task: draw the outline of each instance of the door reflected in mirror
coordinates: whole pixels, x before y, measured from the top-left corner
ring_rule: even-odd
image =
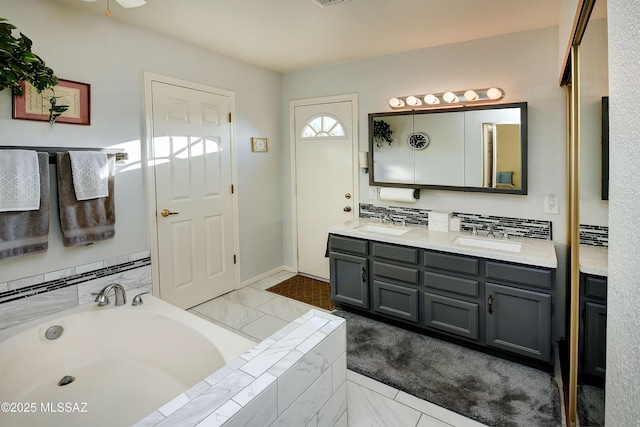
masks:
[[[527,103],[512,104],[457,108],[453,109],[409,111],[369,114],[371,170],[370,185],[444,189],[446,190],[527,194]],[[390,129],[391,133],[382,143],[373,129]],[[426,144],[419,146],[415,145],[415,135],[420,135]]]

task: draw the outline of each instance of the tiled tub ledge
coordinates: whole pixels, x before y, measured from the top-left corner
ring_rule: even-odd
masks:
[[[253,425],[272,426],[347,426],[346,363],[346,325],[344,319],[318,310],[311,310],[256,346],[138,422],[135,426],[222,426],[229,427]]]

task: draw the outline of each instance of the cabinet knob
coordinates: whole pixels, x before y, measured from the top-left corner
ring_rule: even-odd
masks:
[[[493,306],[492,308],[493,302],[493,296],[491,295],[489,295],[488,300],[488,313],[491,314],[493,313]]]
[[[362,283],[365,283],[366,281],[366,268],[363,266],[362,265],[361,271],[361,275]]]

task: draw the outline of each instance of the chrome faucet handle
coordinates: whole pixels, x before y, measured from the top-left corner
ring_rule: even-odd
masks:
[[[493,226],[490,225],[486,228],[488,228],[488,232],[487,237],[495,237],[495,235],[493,231]]]
[[[478,229],[474,226],[472,226],[471,236],[472,234],[472,236],[476,236],[478,235],[477,230]]]
[[[103,292],[99,292],[101,293],[92,293],[92,295],[97,295],[95,302],[97,302],[100,307],[110,304],[110,301],[107,294]]]
[[[113,284],[106,285],[99,293],[95,300],[99,306],[104,306],[110,303],[108,296],[112,289],[115,294],[116,300],[115,305],[118,306],[125,305],[127,301],[126,298],[126,292],[124,288],[121,284],[115,283],[111,283]]]
[[[141,305],[145,302],[142,299],[142,295],[151,293],[150,291],[146,291],[138,294],[134,297],[132,302],[132,306],[136,306]]]
[[[505,229],[503,233],[502,239],[505,240],[509,240],[509,235],[507,230]]]

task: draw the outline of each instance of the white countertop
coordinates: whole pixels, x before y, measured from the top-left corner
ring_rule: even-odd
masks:
[[[358,229],[358,227],[369,224],[380,225],[378,219],[359,218],[328,227],[328,233],[402,245],[442,251],[525,264],[553,268],[557,268],[557,259],[553,241],[547,240],[511,237],[507,242],[521,242],[521,252],[511,252],[502,250],[467,246],[454,242],[459,236],[471,237],[470,232],[447,232],[429,231],[427,226],[407,224],[409,231],[402,235],[391,235]],[[490,238],[477,236],[478,239],[488,239]],[[494,239],[500,241],[500,236]]]
[[[579,246],[580,272],[602,276],[608,276],[608,247],[604,247],[582,244]]]

